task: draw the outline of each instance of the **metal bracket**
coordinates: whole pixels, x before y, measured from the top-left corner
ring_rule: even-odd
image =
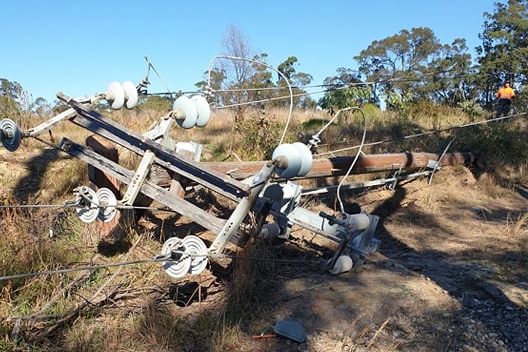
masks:
[[[250,194],[241,200],[209,248],[209,252],[215,254],[222,253],[229,240],[236,234],[242,222],[249,212],[269,179],[275,170],[275,166],[272,164],[265,164],[259,173],[247,181],[252,187]]]
[[[124,205],[132,206],[134,202],[147,176],[148,176],[149,170],[155,158],[155,154],[151,151],[147,150],[144,155],[128,188],[121,202]]]
[[[434,164],[431,164],[431,162],[428,162],[428,167],[432,169],[429,180],[428,184],[431,185],[435,172],[441,169],[441,161],[447,152],[454,140],[455,139],[451,139],[442,153]]]
[[[394,181],[392,184],[388,184],[387,188],[390,190],[394,190],[395,189],[397,184],[399,180],[399,174],[400,176],[403,169],[403,165],[400,164],[400,169],[393,174]]]
[[[174,119],[170,118],[169,116],[165,116],[159,122],[154,125],[154,127],[142,135],[154,141],[158,141],[160,139],[166,139],[171,128],[174,123]]]

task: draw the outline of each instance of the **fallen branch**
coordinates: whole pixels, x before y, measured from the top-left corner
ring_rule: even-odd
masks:
[[[382,323],[380,327],[376,332],[372,338],[371,338],[366,347],[368,348],[366,349],[370,348],[374,341],[382,330],[384,329],[389,322],[390,321],[390,317],[389,317]]]

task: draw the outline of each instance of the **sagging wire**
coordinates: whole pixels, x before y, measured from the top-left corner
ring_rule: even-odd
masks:
[[[212,58],[209,65],[207,86],[211,88],[211,74],[213,62],[218,59],[223,59],[234,60],[245,61],[262,65],[277,72],[284,80],[288,87],[289,92],[290,104],[288,116],[284,130],[282,135],[279,141],[279,144],[282,144],[286,136],[287,131],[292,118],[293,106],[293,93],[291,85],[289,81],[285,75],[279,70],[274,67],[263,62],[257,60],[239,57],[226,55],[217,55]]]
[[[43,271],[31,273],[17,274],[4,276],[0,276],[0,282],[5,281],[19,279],[24,279],[32,277],[41,276],[45,276],[59,274],[63,274],[72,272],[83,271],[89,271],[119,266],[128,265],[135,265],[139,264],[152,263],[164,261],[169,261],[165,259],[154,257],[155,258],[123,262],[120,262],[104,264],[87,266],[72,268],[59,269],[55,270]]]
[[[146,56],[144,57],[148,65],[147,73],[145,78],[142,83],[143,85],[143,82],[148,85],[149,83],[148,76],[149,78],[150,70],[151,68],[158,77],[158,78],[167,91],[166,95],[167,94],[169,94],[173,99],[173,94],[170,90],[165,82],[154,66],[150,61],[148,57]]]
[[[283,96],[279,97],[275,97],[252,101],[248,102],[231,104],[232,105],[226,105],[219,107],[214,108],[218,110],[235,107],[240,106],[251,105],[259,103],[270,102],[272,101],[283,100],[290,97],[291,96]],[[291,97],[297,97],[305,96],[315,94],[317,94],[317,92],[307,92],[303,93],[293,94]]]
[[[150,93],[147,95],[170,95],[172,99],[174,95],[202,93],[206,95],[212,95],[213,93],[210,82],[211,78],[211,66],[213,61],[220,58],[247,61],[263,65],[277,72],[284,79],[288,86],[289,95],[285,96],[266,99],[242,103],[238,103],[214,108],[217,109],[222,109],[253,104],[285,99],[290,98],[290,111],[288,121],[289,124],[292,112],[293,104],[293,97],[297,97],[331,92],[332,91],[348,89],[355,86],[371,86],[377,84],[392,82],[409,82],[418,81],[415,79],[398,77],[377,81],[370,81],[345,84],[327,84],[300,86],[291,86],[288,79],[277,69],[263,62],[257,60],[225,55],[218,55],[213,57],[210,63],[208,73],[208,83],[204,91],[191,91],[185,92],[181,91],[175,92],[171,91],[165,83],[160,75],[147,57],[145,56],[148,66],[147,75],[143,81],[138,85],[138,89],[141,87],[145,87],[149,84],[148,79],[151,67],[165,87],[168,92]],[[214,92],[236,92],[247,91],[270,90],[281,90],[286,88],[282,87],[263,87],[261,88],[244,88],[236,89],[214,90]],[[333,88],[312,92],[308,92],[292,95],[292,88],[305,89],[315,87],[331,87]],[[443,70],[443,71],[432,73],[426,73],[421,77],[432,76],[438,74],[448,74],[453,70]],[[287,125],[281,139],[282,142],[286,133]]]
[[[327,124],[322,127],[318,132],[311,136],[311,138],[309,142],[310,146],[309,147],[312,152],[316,151],[318,146],[321,141],[320,136],[324,131],[338,119],[339,115],[343,112],[348,111],[352,109],[352,107],[348,107],[340,110],[329,120]]]
[[[352,150],[369,146],[373,146],[388,143],[400,141],[408,139],[426,136],[452,130],[479,125],[491,123],[497,123],[502,120],[528,115],[528,111],[523,113],[514,114],[498,118],[494,118],[481,121],[473,122],[461,125],[453,126],[448,127],[431,131],[424,132],[405,136],[395,139],[390,139],[366,143],[361,143],[361,144],[345,148],[337,149],[330,151],[316,154],[319,157],[329,155],[333,156],[337,153],[344,152]]]
[[[356,85],[360,86],[369,84],[363,83],[356,83],[358,84],[344,85],[324,85],[302,86],[291,86],[292,89],[296,88],[297,89],[304,90],[309,88],[326,87],[334,87],[321,90],[294,94],[293,97],[298,97],[326,93],[334,91],[347,89]],[[250,88],[228,89],[224,89],[214,90],[214,93],[232,93],[241,92],[264,91],[268,90],[278,91],[288,89],[288,87],[264,87],[262,88]],[[246,102],[223,106],[215,107],[215,109],[221,109],[239,106],[249,105],[257,103],[280,100],[289,99],[291,95],[276,97],[263,100]],[[170,94],[170,95],[177,94],[197,94],[201,93],[207,95],[212,95],[213,93],[210,89],[206,89],[206,92],[201,90],[191,91],[165,92],[148,93],[148,95],[154,96],[155,95],[160,96]]]
[[[310,88],[332,87],[331,89],[327,88],[323,90],[310,94],[322,93],[335,90],[343,89],[347,89],[353,87],[353,86],[368,85],[367,83],[353,83],[348,85],[340,84],[329,84],[317,85],[295,86],[291,86],[292,89],[299,89],[304,90]],[[215,90],[215,92],[238,92],[251,91],[282,90],[287,89],[287,87],[276,86],[278,87],[272,87],[250,88],[237,88],[229,89]]]
[[[73,201],[67,201],[62,204],[29,204],[7,205],[0,205],[0,209],[48,209],[74,209],[78,208],[91,209],[114,208],[120,210],[139,210],[160,211],[173,213],[177,213],[176,211],[171,209],[167,207],[155,207],[127,205],[96,205],[93,203],[89,206],[83,206]]]
[[[362,116],[364,124],[362,140],[358,151],[355,156],[348,170],[339,183],[337,189],[337,199],[342,213],[345,213],[344,205],[342,201],[340,192],[343,185],[346,179],[350,174],[362,152],[362,148],[364,147],[365,143],[367,128],[367,124],[366,117],[362,109],[358,107],[345,107],[347,108],[340,109],[317,133],[312,136],[309,142],[310,146],[309,147],[312,151],[316,150],[320,141],[321,141],[320,136],[323,132],[337,120],[342,113],[350,111],[353,113],[355,111],[359,111]]]
[[[416,79],[396,77],[379,81],[371,81],[359,82],[344,84],[324,84],[318,85],[296,86],[291,86],[291,88],[305,89],[319,87],[332,87],[313,92],[306,92],[294,95],[294,97],[304,96],[325,93],[341,90],[349,89],[355,87],[362,86],[369,87],[378,84],[394,82],[416,82]],[[277,90],[288,89],[284,87],[265,87],[261,88],[243,88],[235,89],[215,90],[215,92],[243,92],[269,90]],[[286,96],[271,98],[263,100],[228,105],[215,108],[218,109],[229,108],[239,106],[249,105],[257,103],[286,99],[291,97],[291,95]],[[425,74],[421,77],[431,76],[434,74]],[[448,73],[451,71],[447,70],[438,73]],[[208,81],[208,90],[210,90],[210,81]],[[210,70],[209,72],[209,78],[210,76]]]
[[[152,258],[135,260],[96,265],[83,266],[74,268],[67,268],[29,273],[0,276],[0,282],[10,280],[23,279],[40,276],[46,276],[50,275],[63,274],[80,271],[92,271],[100,269],[123,266],[135,265],[153,263],[178,262],[184,258],[190,257],[191,259],[198,258],[244,260],[259,262],[268,262],[286,264],[305,264],[320,265],[322,260],[292,259],[287,259],[267,258],[247,256],[242,256],[223,254],[201,254],[191,253],[183,251],[173,250],[170,254],[157,255]]]
[[[220,106],[214,108],[218,110],[240,106],[250,105],[258,103],[262,103],[287,99],[291,97],[300,97],[307,96],[335,91],[348,89],[353,86],[353,85],[348,85],[346,86],[335,86],[335,88],[322,90],[318,91],[298,93],[296,94],[285,96],[274,97],[260,100],[241,103],[237,103],[229,105]],[[278,87],[274,88],[268,88],[266,89],[276,90],[285,89],[287,88]],[[229,92],[232,90],[218,90],[214,92]],[[234,90],[237,91],[250,91],[252,90],[246,89]],[[368,87],[368,83],[359,83],[354,85],[367,85]],[[307,87],[295,87],[303,89]],[[258,90],[263,90],[261,89],[255,89]]]
[[[363,134],[360,146],[349,168],[346,173],[342,178],[338,185],[336,193],[338,202],[340,207],[341,213],[345,213],[344,205],[341,198],[341,189],[346,179],[350,174],[362,152],[362,148],[363,148],[366,137],[367,128],[367,124],[366,117],[362,109],[355,107],[351,107],[340,110],[336,116],[341,112],[346,111],[359,111],[362,116],[364,124]]]
[[[314,85],[298,86],[292,86],[292,88],[304,89],[311,88],[315,88],[330,87],[323,90],[318,91],[309,93],[306,95],[314,94],[325,93],[338,90],[345,90],[353,87],[362,86],[372,86],[378,84],[390,83],[399,82],[412,82],[423,81],[423,79],[418,80],[413,78],[408,78],[397,77],[393,78],[389,78],[384,80],[374,81],[356,82],[344,84],[345,83],[327,84]],[[278,90],[287,89],[284,87],[263,87],[261,88],[242,88],[219,90],[215,90],[215,92],[235,92],[248,91],[271,90]],[[436,74],[449,73],[452,71],[450,70],[445,70],[440,72],[424,74],[420,77],[432,76]]]

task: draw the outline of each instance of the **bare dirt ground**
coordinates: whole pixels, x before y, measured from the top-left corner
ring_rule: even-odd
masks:
[[[431,185],[426,178],[401,182],[394,189],[378,188],[348,197],[347,202],[356,203],[365,211],[380,216],[376,237],[382,241],[379,251],[369,257],[362,269],[334,276],[313,265],[275,264],[272,274],[262,279],[266,281],[259,298],[267,308],[258,313],[240,343],[230,346],[233,351],[522,351],[528,351],[528,230],[526,220],[528,200],[522,186],[507,190],[496,185],[485,175],[476,178],[466,167],[449,167],[437,172]],[[331,256],[335,243],[302,230],[294,231],[289,241],[274,249],[277,259],[312,259]],[[270,327],[282,320],[293,320],[302,324],[307,338],[302,344],[283,337],[252,339],[250,332],[261,329],[263,334],[270,334]],[[332,212],[331,208],[319,204],[313,211]]]
[[[418,179],[399,184],[394,190],[384,189],[371,190],[348,200],[357,202],[367,212],[381,216],[381,220],[376,235],[382,242],[379,252],[371,256],[360,270],[335,276],[309,267],[287,267],[277,270],[275,295],[269,313],[269,325],[284,319],[299,321],[306,330],[306,342],[300,344],[283,338],[257,340],[248,350],[277,351],[528,351],[528,314],[527,233],[523,218],[528,205],[522,189],[508,191],[494,185],[484,176],[478,179],[466,168],[445,168],[436,175],[430,186],[427,179]],[[333,246],[300,231],[293,234],[291,244],[308,252],[313,251],[328,255],[322,248]],[[293,250],[288,257],[295,257]]]
[[[354,198],[361,208],[381,218],[375,237],[382,241],[379,252],[371,256],[361,270],[336,276],[306,271],[298,277],[284,277],[273,316],[277,319],[295,319],[301,322],[307,331],[307,341],[295,349],[289,345],[285,347],[277,340],[275,350],[330,351],[528,351],[528,269],[527,248],[528,233],[523,219],[528,203],[522,188],[510,191],[497,187],[484,176],[478,179],[466,168],[456,167],[439,171],[430,186],[427,179],[417,179],[399,184],[394,190],[384,189],[372,190]]]
[[[399,183],[395,189],[380,188],[349,196],[348,201],[356,203],[364,210],[381,218],[375,236],[382,241],[378,253],[371,255],[361,269],[334,276],[313,265],[274,264],[273,272],[264,278],[262,294],[256,298],[264,308],[255,315],[255,319],[228,350],[239,351],[528,351],[528,206],[527,191],[521,186],[506,189],[495,185],[485,174],[477,177],[464,167],[443,168],[436,174],[430,186],[427,179],[415,179]],[[333,243],[305,231],[295,230],[289,241],[272,249],[278,259],[311,259],[331,256]],[[177,307],[181,315],[190,317],[200,310],[211,310],[211,317],[218,313],[217,304],[228,299],[220,279],[225,273],[221,263],[214,263],[202,274],[207,282],[208,297],[185,307]],[[255,339],[251,336],[256,332],[269,333],[274,324],[283,320],[294,320],[301,324],[306,334],[305,342],[296,342],[281,336]],[[2,154],[0,169],[3,176],[17,174],[8,155]],[[317,210],[333,211],[324,205],[316,205]]]

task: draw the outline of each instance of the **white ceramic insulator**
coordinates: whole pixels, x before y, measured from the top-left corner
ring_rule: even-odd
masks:
[[[303,143],[299,142],[294,142],[293,145],[299,152],[301,156],[301,167],[299,171],[297,176],[305,176],[311,169],[313,162],[313,157],[312,153],[307,145]]]
[[[291,144],[286,143],[278,146],[274,151],[272,155],[273,160],[279,158],[283,159],[280,165],[276,168],[276,172],[279,176],[288,179],[297,176],[302,166],[302,157],[300,151],[296,147]]]
[[[346,255],[342,255],[337,258],[334,267],[329,270],[329,273],[336,275],[346,272],[351,270],[353,266],[353,262],[351,258]]]
[[[117,110],[122,108],[124,104],[125,100],[125,92],[123,86],[118,82],[111,82],[108,87],[105,93],[105,98],[110,104],[113,109]]]
[[[207,252],[207,248],[205,244],[202,239],[193,235],[189,235],[183,238],[182,244],[185,249],[185,252],[192,255],[190,268],[189,273],[194,275],[199,274],[207,267],[208,261]]]
[[[367,229],[370,223],[369,217],[365,214],[361,213],[359,214],[346,214],[346,216],[344,220],[347,224],[353,230],[362,230]]]
[[[79,218],[85,223],[90,223],[96,220],[99,214],[99,209],[96,203],[97,201],[97,197],[96,193],[93,189],[86,187],[82,186],[77,197],[77,201],[81,201],[85,206],[76,208],[76,213]]]
[[[122,85],[124,90],[124,94],[125,106],[128,109],[132,109],[137,106],[138,101],[139,99],[139,95],[136,86],[130,81],[125,81]]]
[[[195,95],[191,97],[191,99],[194,104],[198,114],[196,125],[198,127],[204,127],[208,122],[210,118],[211,114],[211,112],[209,104],[205,98],[199,95]]]
[[[97,190],[96,195],[97,200],[100,207],[99,210],[98,219],[104,222],[108,222],[112,221],[115,217],[117,213],[117,200],[113,192],[109,189],[104,187]]]
[[[169,276],[177,279],[182,277],[189,273],[191,266],[191,257],[187,255],[183,254],[179,261],[167,261],[162,263],[163,268]],[[180,251],[184,249],[183,242],[180,238],[175,237],[171,237],[165,241],[161,251],[161,255],[170,255],[173,250]]]
[[[191,99],[185,96],[181,96],[177,98],[173,105],[173,110],[175,113],[175,117],[176,121],[181,127],[185,129],[189,129],[196,126],[197,121],[198,117],[198,113],[194,104]]]
[[[0,121],[0,141],[2,144],[8,151],[13,152],[19,148],[21,141],[22,136],[19,128],[15,122],[8,118],[5,118]]]

